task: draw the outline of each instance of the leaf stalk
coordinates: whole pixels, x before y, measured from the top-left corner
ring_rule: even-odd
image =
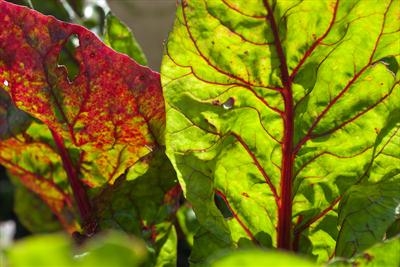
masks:
[[[56,145],[60,156],[62,160],[63,167],[66,172],[78,209],[82,222],[83,234],[86,236],[91,236],[96,233],[98,225],[95,217],[92,212],[92,208],[86,191],[81,181],[80,181],[78,173],[68,153],[67,149],[64,144],[63,138],[56,132],[54,130],[50,129],[51,132]]]

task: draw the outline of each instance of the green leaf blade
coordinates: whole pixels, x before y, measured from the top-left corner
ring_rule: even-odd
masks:
[[[399,34],[393,18],[399,10],[397,2],[389,1],[374,3],[374,9],[365,2],[314,1],[288,2],[256,1],[243,5],[226,1],[186,1],[178,10],[174,28],[167,43],[161,72],[167,111],[167,153],[177,170],[179,179],[186,196],[191,203],[203,230],[197,236],[205,244],[207,237],[217,247],[226,248],[244,246],[243,240],[269,247],[279,246],[285,238],[285,248],[303,251],[316,257],[319,262],[325,261],[335,253],[335,244],[338,237],[338,206],[343,196],[353,185],[365,183],[384,160],[376,157],[375,146],[383,136],[388,137],[387,128],[399,129],[399,78],[396,66],[400,54],[395,35]],[[196,246],[196,235],[193,255],[198,259],[207,254],[207,248]],[[383,181],[386,174],[399,170],[380,168],[381,175],[375,175],[375,181]],[[221,208],[215,201],[216,194],[224,199],[225,207]],[[396,165],[398,158],[397,153],[385,165]],[[393,146],[397,141],[390,139],[387,146]]]

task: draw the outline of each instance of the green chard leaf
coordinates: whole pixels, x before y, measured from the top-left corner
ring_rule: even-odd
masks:
[[[104,32],[104,42],[111,47],[117,51],[125,54],[129,56],[137,62],[142,65],[147,65],[147,60],[140,46],[136,40],[131,30],[113,14],[109,13],[106,17],[105,27]]]
[[[41,198],[35,193],[31,191],[25,186],[21,183],[19,179],[11,177],[11,181],[12,180],[15,187],[14,206],[14,211],[17,215],[19,220],[24,226],[27,229],[32,233],[46,233],[58,231],[62,229],[60,222],[53,211],[48,207],[50,206],[44,204]],[[71,225],[72,227],[75,225]]]
[[[400,117],[399,68],[400,56],[398,15],[400,11],[400,1],[259,1],[192,0],[182,1],[178,9],[175,24],[165,48],[161,77],[166,103],[166,134],[167,154],[175,167],[185,195],[192,205],[201,227],[194,239],[191,262],[201,264],[210,253],[219,249],[260,245],[298,251],[315,256],[320,263],[337,254],[350,256],[384,239],[384,232],[393,220],[394,211],[400,200],[399,182],[400,150]],[[352,223],[361,222],[360,229],[353,230]],[[370,198],[361,196],[363,189],[371,193]],[[382,216],[387,216],[379,227],[374,227]],[[360,237],[361,231],[367,231],[368,237]],[[350,242],[352,246],[351,251],[344,252]]]
[[[150,256],[152,262],[151,266],[175,266],[177,241],[174,227],[171,222],[178,206],[178,202],[181,191],[180,186],[175,184],[176,175],[163,150],[158,150],[150,157],[144,158],[124,175],[117,180],[111,187],[107,185],[102,188],[95,190],[94,207],[98,216],[101,229],[116,229],[142,237],[147,241],[149,246],[156,250]],[[164,261],[165,265],[158,261]],[[100,193],[96,192],[100,189]]]
[[[400,236],[398,236],[393,238],[389,239],[382,243],[379,243],[360,253],[350,259],[340,258],[336,258],[329,262],[328,266],[343,267],[349,266],[378,267],[382,266],[389,267],[396,267],[400,265],[400,254],[398,253],[400,250]]]
[[[79,231],[84,235],[91,236],[100,228],[117,228],[144,238],[155,256],[162,254],[172,262],[176,254],[170,251],[176,242],[175,230],[171,223],[181,191],[175,180],[176,175],[171,164],[164,154],[164,126],[165,122],[164,101],[160,84],[159,74],[138,64],[125,55],[116,52],[104,44],[91,32],[80,26],[63,22],[24,7],[17,6],[0,0],[0,124],[0,162],[19,186],[23,185],[28,189],[21,192],[18,209],[23,211],[40,204],[36,201],[31,203],[24,200],[32,198],[31,193],[35,193],[47,206],[39,209],[47,212],[39,216],[26,216],[24,221],[33,222],[48,218],[48,207],[67,232],[72,233]],[[52,230],[56,226],[48,224],[42,226],[32,225],[34,231]]]

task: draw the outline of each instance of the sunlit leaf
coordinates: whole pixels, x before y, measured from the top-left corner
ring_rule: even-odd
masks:
[[[361,253],[350,259],[338,258],[333,259],[327,266],[343,267],[348,266],[378,267],[382,266],[389,267],[396,267],[400,265],[400,254],[398,253],[400,250],[400,236],[391,239],[384,242],[385,243],[380,243],[366,250]]]
[[[28,129],[17,120],[2,120],[2,129],[18,129],[14,135],[0,143],[0,161],[14,177],[18,177],[24,185],[37,194],[51,209],[69,232],[76,230],[76,220],[80,221],[83,230],[89,234],[95,232],[98,222],[92,208],[92,201],[97,197],[95,193],[88,196],[87,192],[89,188],[103,188],[111,185],[131,168],[136,170],[135,163],[148,170],[154,150],[159,150],[163,142],[164,114],[164,104],[158,74],[107,47],[91,32],[79,26],[58,21],[53,17],[45,16],[27,8],[0,1],[0,83],[16,106],[36,119]],[[70,65],[62,66],[62,51],[68,45],[67,53],[75,60]],[[1,116],[11,114],[10,105],[6,101],[6,112],[2,101]],[[173,187],[173,178],[169,176],[165,183]]]
[[[374,244],[382,241],[385,237],[386,232],[390,225],[394,223],[396,219],[396,209],[400,204],[399,187],[400,189],[400,180],[391,183],[362,185],[354,186],[344,197],[340,214],[339,221],[341,225],[341,229],[338,238],[336,248],[336,256],[350,257],[360,252]]]
[[[398,16],[400,9],[400,1],[257,1],[194,0],[181,2],[172,32],[166,45],[161,74],[166,103],[167,123],[166,135],[167,153],[175,167],[185,195],[190,202],[202,227],[195,237],[191,263],[200,263],[212,251],[234,247],[253,246],[277,247],[302,252],[313,256],[321,262],[333,256],[338,235],[338,206],[345,193],[357,185],[363,186],[373,183],[390,184],[399,173],[400,159],[398,144],[400,121],[399,65],[400,59]],[[359,219],[369,221],[371,216],[363,202],[358,202]],[[378,207],[380,215],[393,212],[392,205]],[[360,239],[351,232],[343,231],[347,240]],[[371,229],[378,239],[382,229]],[[391,151],[390,156],[379,151]]]

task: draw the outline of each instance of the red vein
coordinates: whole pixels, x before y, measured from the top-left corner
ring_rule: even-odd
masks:
[[[385,99],[391,95],[392,91],[391,92],[385,95],[375,103],[353,117],[345,121],[341,124],[323,133],[319,134],[312,135],[311,133],[310,137],[311,139],[314,138],[322,137],[333,133],[338,130],[342,128],[348,124],[354,121],[383,102]],[[393,87],[394,89],[394,86],[398,83],[395,83]]]
[[[320,212],[320,213],[313,217],[308,220],[308,221],[297,228],[296,228],[294,232],[294,236],[293,245],[292,243],[293,248],[298,248],[300,237],[302,232],[311,225],[320,219],[324,216],[335,207],[337,203],[341,200],[342,196],[339,196],[331,202],[329,206]],[[302,221],[302,219],[299,219],[298,224],[299,225]]]
[[[352,155],[348,156],[340,156],[334,153],[326,151],[324,151],[314,156],[307,161],[299,167],[299,169],[295,172],[294,177],[294,178],[308,165],[317,159],[317,158],[327,155],[342,159],[350,159],[354,157],[358,156],[366,152],[372,148],[374,146],[369,146],[364,149]]]
[[[225,0],[222,0],[223,3],[231,9],[240,14],[244,16],[256,19],[265,19],[265,15],[253,15],[247,14],[242,11],[236,7],[233,6]]]
[[[330,109],[349,89],[362,74],[371,66],[373,57],[375,53],[378,46],[380,40],[383,34],[384,27],[386,20],[387,13],[392,2],[388,6],[384,15],[384,19],[382,20],[381,29],[379,34],[375,42],[375,45],[370,56],[368,63],[357,73],[354,76],[346,85],[340,92],[325,108],[316,118],[309,129],[305,136],[299,141],[294,150],[294,154],[297,154],[300,149],[306,142],[312,138],[312,132],[320,121]]]
[[[256,42],[248,39],[244,36],[241,34],[237,32],[232,29],[216,16],[214,15],[210,12],[208,12],[210,15],[211,16],[218,21],[219,21],[219,23],[227,29],[233,34],[239,37],[242,41],[258,46],[267,46],[272,44],[272,42]],[[208,8],[207,3],[205,3],[207,7],[208,10]]]
[[[281,91],[282,96],[284,101],[285,111],[282,117],[284,124],[284,130],[282,146],[282,167],[280,183],[281,195],[278,210],[277,243],[278,248],[289,250],[291,249],[292,210],[292,182],[294,158],[293,151],[294,118],[293,98],[291,88],[292,82],[288,72],[288,69],[285,56],[279,34],[277,25],[274,16],[273,11],[267,0],[263,0],[264,5],[268,12],[266,19],[269,23],[274,37],[274,41],[276,50],[280,64],[280,73],[282,82],[284,87]]]
[[[232,215],[240,225],[246,233],[249,236],[253,243],[260,245],[258,240],[255,237],[248,227],[244,224],[237,214],[230,205],[226,197],[221,191],[217,190],[214,192],[223,199],[224,203],[225,203],[232,214]]]
[[[1,161],[6,164],[12,167],[10,168],[19,172],[23,173],[23,175],[34,176],[36,181],[37,180],[41,182],[50,186],[63,196],[65,203],[69,206],[71,206],[71,201],[69,195],[64,192],[53,180],[49,180],[37,175],[36,173],[29,171],[17,165],[11,161],[3,158],[1,158]],[[40,195],[44,192],[38,192],[34,191]],[[32,184],[36,185],[36,182]]]
[[[231,73],[225,71],[212,64],[212,63],[203,53],[200,49],[196,41],[196,39],[192,34],[191,30],[190,30],[186,15],[185,10],[188,6],[183,3],[185,1],[182,1],[182,12],[184,21],[184,25],[186,28],[190,38],[196,50],[201,58],[211,67],[220,73],[230,78],[240,81],[245,84],[251,86],[250,82],[243,79],[244,78],[238,77],[236,76]]]
[[[62,161],[63,166],[67,174],[68,180],[71,186],[78,208],[82,221],[85,234],[89,236],[94,234],[96,230],[97,225],[89,199],[87,193],[80,180],[77,172],[65,146],[62,137],[58,133],[51,129],[50,130],[56,145],[59,151],[58,151]]]
[[[253,162],[254,163],[268,185],[274,197],[277,204],[277,206],[280,200],[276,190],[276,189],[271,180],[271,179],[265,171],[254,154],[245,142],[240,136],[235,133],[232,133],[232,134],[239,142],[247,152],[250,156],[252,158]]]
[[[291,79],[294,79],[298,71],[302,66],[308,57],[310,56],[317,46],[321,44],[321,43],[326,37],[332,28],[334,24],[336,18],[338,6],[339,5],[339,1],[340,0],[336,1],[334,9],[332,18],[329,25],[324,34],[315,41],[309,48],[305,53],[302,58],[298,64],[294,69],[292,72],[291,77],[290,75]]]

